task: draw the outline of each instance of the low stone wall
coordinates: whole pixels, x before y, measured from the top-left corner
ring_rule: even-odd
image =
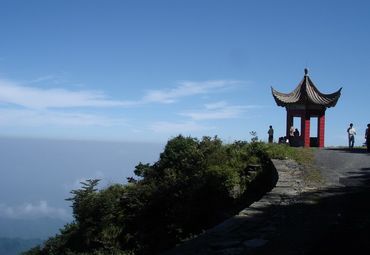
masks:
[[[256,191],[265,191],[264,195],[259,197],[254,197],[257,201],[253,203],[248,207],[242,210],[236,215],[202,234],[197,237],[182,244],[172,250],[165,253],[166,255],[179,254],[243,254],[250,253],[252,250],[264,245],[268,242],[268,237],[276,232],[277,226],[281,212],[274,209],[281,205],[293,203],[304,190],[304,184],[302,170],[300,165],[294,161],[290,160],[272,160],[270,166],[266,168],[264,174],[258,177],[250,188]],[[274,186],[267,190],[266,189],[269,185]]]

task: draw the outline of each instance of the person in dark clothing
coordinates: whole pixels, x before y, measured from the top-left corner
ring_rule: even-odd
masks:
[[[273,139],[274,131],[271,125],[269,126],[268,135],[268,141],[269,143],[273,143]]]
[[[299,142],[299,138],[300,134],[298,129],[296,128],[293,134],[294,134],[294,146],[299,146],[300,145]]]

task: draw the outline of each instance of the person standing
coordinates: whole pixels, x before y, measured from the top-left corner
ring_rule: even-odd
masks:
[[[367,152],[370,152],[370,123],[366,125],[368,126],[367,127],[365,133],[366,144],[367,148]]]
[[[354,145],[356,132],[354,126],[353,128],[353,123],[350,123],[350,125],[348,129],[347,128],[348,137],[349,145],[349,149],[353,149]]]
[[[293,146],[294,144],[294,133],[295,129],[294,126],[291,126],[289,132],[289,142],[290,146]]]
[[[269,126],[268,135],[268,141],[269,143],[273,143],[273,139],[274,131],[271,125]]]
[[[297,146],[297,148],[300,144],[299,138],[300,134],[298,129],[296,127],[295,130],[293,134],[294,134],[294,146]]]

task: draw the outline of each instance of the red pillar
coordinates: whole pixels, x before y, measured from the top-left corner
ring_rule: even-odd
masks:
[[[318,118],[318,147],[322,148],[323,146],[324,148],[325,129],[325,113],[322,113]]]
[[[304,130],[302,130],[303,139],[304,145],[304,147],[310,147],[310,115],[307,111],[302,119],[303,119],[304,123]]]
[[[300,142],[300,146],[304,145],[305,141],[304,143],[305,139],[305,111],[303,111],[300,116],[301,122],[301,131]]]
[[[289,137],[290,133],[290,128],[293,124],[293,116],[291,112],[289,112],[291,111],[287,109],[287,113],[286,126],[286,136]]]

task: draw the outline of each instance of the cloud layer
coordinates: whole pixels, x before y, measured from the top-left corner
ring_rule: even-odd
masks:
[[[42,200],[37,203],[33,204],[34,203],[25,203],[21,205],[15,206],[9,206],[5,204],[0,204],[0,217],[14,219],[33,219],[46,217],[51,218],[65,220],[70,220],[71,216],[65,209],[53,207],[48,204],[47,201]]]
[[[80,107],[111,107],[128,106],[132,104],[132,102],[118,101],[109,99],[103,92],[95,91],[71,91],[58,88],[44,89],[22,86],[9,81],[0,80],[0,103],[24,107],[31,109],[63,108]]]
[[[230,105],[224,101],[204,105],[204,108],[197,110],[189,111],[181,113],[181,115],[189,117],[193,120],[195,121],[206,120],[215,120],[228,119],[237,118],[248,109],[252,109],[257,107],[258,106],[250,105]]]
[[[180,134],[178,133],[185,134],[189,134],[189,136],[191,132],[197,132],[199,131],[212,129],[212,127],[205,126],[197,123],[193,121],[177,122],[158,121],[150,125],[150,130],[156,133],[163,133],[168,134],[166,133],[176,134]]]
[[[212,80],[210,81],[199,82],[185,81],[179,82],[178,86],[172,89],[162,90],[154,90],[148,91],[141,101],[144,103],[154,103],[152,102],[161,103],[172,103],[176,102],[179,98],[185,97],[204,94],[211,93],[215,91],[229,87],[238,83],[238,81],[222,80]]]
[[[0,126],[11,126],[34,127],[38,127],[46,125],[50,127],[79,127],[96,126],[105,127],[118,126],[122,126],[126,124],[126,120],[122,118],[117,118],[109,117],[102,115],[93,114],[85,113],[77,111],[73,112],[64,112],[45,110],[23,109],[0,109]]]
[[[74,91],[58,88],[43,89],[23,86],[10,81],[0,80],[0,103],[15,106],[19,106],[30,109],[66,108],[87,107],[126,107],[152,103],[173,103],[183,97],[191,96],[209,93],[213,91],[222,89],[239,82],[235,81],[229,81],[225,80],[198,82],[185,81],[181,82],[174,89],[150,90],[143,94],[142,99],[134,100],[112,100],[104,93],[100,91],[90,91],[88,90]]]
[[[58,133],[62,128],[65,135],[69,128],[103,128],[110,127],[113,133],[121,129],[129,135],[138,126],[149,132],[160,133],[170,135],[181,133],[203,132],[215,128],[208,124],[202,123],[202,121],[229,119],[240,117],[249,106],[235,105],[230,105],[224,101],[205,104],[201,108],[193,110],[186,109],[195,107],[203,101],[208,100],[212,94],[222,95],[238,85],[240,81],[231,80],[181,81],[171,88],[154,89],[145,91],[135,99],[112,98],[103,91],[81,90],[75,91],[57,87],[52,84],[47,88],[41,88],[37,86],[38,81],[49,81],[52,77],[46,76],[31,82],[21,84],[7,80],[0,80],[0,128],[8,128],[7,132],[13,134],[14,127],[20,130],[31,127],[44,128],[40,133],[49,132],[50,128],[55,128]],[[149,116],[153,115],[151,105],[162,105],[175,104],[178,110],[174,108],[158,108],[166,119],[154,119]],[[122,134],[116,134],[112,136],[122,137]],[[91,130],[90,135],[98,129]],[[105,133],[110,132],[105,129]]]

